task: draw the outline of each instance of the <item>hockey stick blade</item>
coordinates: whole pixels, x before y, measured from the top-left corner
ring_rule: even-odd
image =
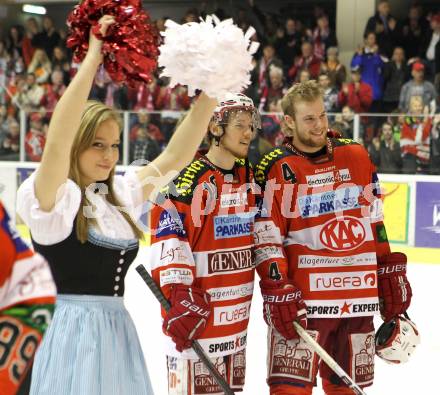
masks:
[[[222,375],[219,373],[209,358],[205,353],[203,349],[197,340],[193,340],[192,344],[192,348],[196,354],[199,358],[204,364],[226,395],[236,395],[229,386]],[[136,270],[144,281],[150,290],[166,311],[167,311],[171,308],[169,301],[165,297],[162,292],[146,269],[143,265],[137,265]]]
[[[294,327],[299,335],[320,357],[340,378],[349,388],[353,390],[356,395],[367,395],[337,363],[307,332],[299,323],[293,322]]]

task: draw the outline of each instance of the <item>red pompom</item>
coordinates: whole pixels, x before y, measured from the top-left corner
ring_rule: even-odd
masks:
[[[144,11],[140,0],[85,0],[76,6],[69,16],[67,22],[70,29],[70,35],[67,41],[67,46],[73,49],[75,62],[81,62],[87,54],[90,30],[103,41],[104,66],[113,81],[117,83],[125,83],[131,86],[135,86],[140,82],[150,82],[152,75],[157,67],[158,47],[160,38],[157,29],[151,24],[149,15]],[[116,22],[108,28],[105,38],[99,32],[99,19],[104,15],[113,15]]]

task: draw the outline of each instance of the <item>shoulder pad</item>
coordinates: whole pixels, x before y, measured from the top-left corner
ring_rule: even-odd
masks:
[[[200,178],[210,169],[208,165],[201,161],[197,159],[195,159],[179,173],[178,177],[161,190],[161,194],[165,195],[169,198],[179,198],[185,200],[185,198],[192,198],[193,191],[197,186]]]
[[[333,144],[336,148],[338,146],[353,145],[358,145],[360,144],[351,139],[345,138],[334,138],[336,139],[331,139],[333,140]]]
[[[235,165],[238,167],[245,166],[245,161],[246,163],[245,159],[236,159],[235,161]]]
[[[263,156],[258,164],[254,166],[254,175],[256,180],[258,184],[263,185],[271,168],[277,161],[285,157],[293,155],[285,146],[279,146],[281,147],[276,147]]]

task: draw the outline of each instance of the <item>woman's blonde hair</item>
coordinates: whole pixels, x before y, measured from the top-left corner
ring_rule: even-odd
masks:
[[[46,65],[50,66],[50,61],[46,53],[43,49],[36,49],[33,55],[30,63],[28,67],[28,72],[32,72],[36,70],[36,68],[40,65]]]
[[[79,128],[74,140],[70,155],[70,161],[69,178],[76,183],[80,187],[82,196],[80,206],[76,218],[76,233],[78,240],[83,243],[87,241],[88,231],[88,226],[94,222],[95,218],[87,218],[82,211],[84,207],[91,204],[86,197],[85,190],[87,186],[82,179],[79,164],[79,157],[84,151],[91,147],[96,137],[96,132],[99,126],[105,121],[110,119],[116,121],[121,130],[122,125],[120,117],[114,109],[96,101],[88,101],[85,109],[82,115]],[[107,180],[101,181],[107,185],[108,191],[106,198],[109,203],[115,206],[121,206],[115,194],[113,187],[113,180],[115,169],[114,167],[111,171]],[[125,212],[121,210],[121,214],[130,225],[137,238],[141,239],[144,235],[136,225],[131,217]]]

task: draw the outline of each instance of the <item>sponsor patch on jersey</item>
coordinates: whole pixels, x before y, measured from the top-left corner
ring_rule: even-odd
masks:
[[[264,244],[268,243],[281,244],[282,242],[279,228],[275,226],[275,224],[271,221],[260,221],[255,223],[254,230],[254,236],[255,244]]]
[[[176,239],[170,239],[161,243],[160,251],[160,255],[159,257],[161,265],[166,265],[173,262],[176,263],[185,263],[189,264],[192,263],[186,251],[186,246],[184,243],[180,243],[180,241]]]
[[[341,169],[323,173],[312,175],[306,176],[306,182],[309,187],[317,187],[331,185],[337,182],[346,182],[351,180],[351,176],[348,168],[344,168],[346,169]]]
[[[169,284],[180,283],[188,285],[191,285],[193,281],[193,275],[191,269],[181,268],[168,268],[160,272],[160,285],[161,287]]]
[[[178,177],[176,181],[174,181],[176,192],[177,190],[178,195],[185,196],[191,195],[193,191],[197,184],[198,177],[205,171],[206,167],[204,163],[199,160],[195,160],[182,171]]]
[[[261,263],[267,260],[278,258],[283,258],[284,256],[283,252],[281,248],[277,246],[266,246],[268,247],[259,248],[255,249],[255,258],[256,262],[255,263],[257,267],[260,263]]]
[[[308,255],[298,255],[298,267],[303,269],[312,268],[335,267],[354,266],[375,265],[377,262],[375,253],[363,253],[349,256],[335,257],[328,256]]]
[[[323,245],[327,248],[334,251],[346,251],[354,249],[360,246],[366,240],[366,230],[361,220],[355,217],[345,216],[342,218],[334,218],[324,224],[319,235],[319,238]]]
[[[372,383],[374,378],[375,341],[375,332],[373,331],[368,333],[353,333],[349,335],[351,348],[350,357],[351,355],[351,370],[354,374],[354,381],[360,385],[368,385]]]
[[[186,236],[186,232],[183,226],[185,215],[184,213],[177,212],[177,216],[175,213],[171,213],[167,211],[163,211],[160,216],[159,223],[156,232],[156,236],[157,238],[166,236],[173,235],[180,237]]]
[[[226,250],[209,253],[207,255],[208,265],[208,275],[233,272],[244,270],[247,270],[254,267],[254,259],[251,247],[243,249],[231,250]]]
[[[227,336],[222,338],[222,341],[213,341],[210,339],[200,339],[199,342],[203,346],[204,350],[208,350],[209,355],[231,354],[232,351],[236,352],[245,348],[247,341],[247,335],[246,330],[242,332],[235,335]]]
[[[322,300],[307,300],[307,316],[311,318],[344,318],[351,317],[372,316],[379,313],[379,305],[377,297],[372,297],[368,298],[348,299]]]
[[[215,307],[213,313],[213,325],[218,326],[231,325],[248,319],[250,314],[251,306],[251,300],[243,303],[237,304],[231,306],[227,306]]]
[[[244,214],[240,215],[236,215],[214,216],[214,236],[216,240],[218,239],[231,238],[243,236],[247,236],[251,234],[253,220],[253,216]]]
[[[321,215],[353,209],[360,207],[358,200],[360,193],[359,187],[353,186],[354,187],[341,188],[331,191],[323,192],[297,198],[302,217],[305,218],[316,217]]]
[[[224,194],[220,196],[220,207],[222,208],[235,207],[243,206],[247,205],[247,193],[245,192],[236,192],[234,193]]]
[[[207,291],[211,297],[211,302],[216,301],[233,300],[239,298],[251,296],[253,292],[254,284],[253,282],[247,282],[249,283],[241,284],[236,286],[232,286],[213,288],[207,289]]]
[[[286,154],[281,148],[275,148],[270,152],[264,155],[260,161],[255,167],[254,172],[256,181],[261,185],[263,185],[265,180],[266,174],[270,168],[273,163],[279,158]]]
[[[314,382],[314,372],[318,357],[310,345],[301,338],[296,338],[291,340],[287,340],[278,334],[275,330],[270,330],[269,367],[269,377],[283,378],[287,381],[298,380],[310,383]],[[316,341],[320,338],[318,331],[307,330],[308,334]]]
[[[313,273],[309,274],[310,291],[329,291],[342,290],[365,289],[373,289],[377,287],[377,275],[376,271],[361,271],[357,272],[324,273]]]

